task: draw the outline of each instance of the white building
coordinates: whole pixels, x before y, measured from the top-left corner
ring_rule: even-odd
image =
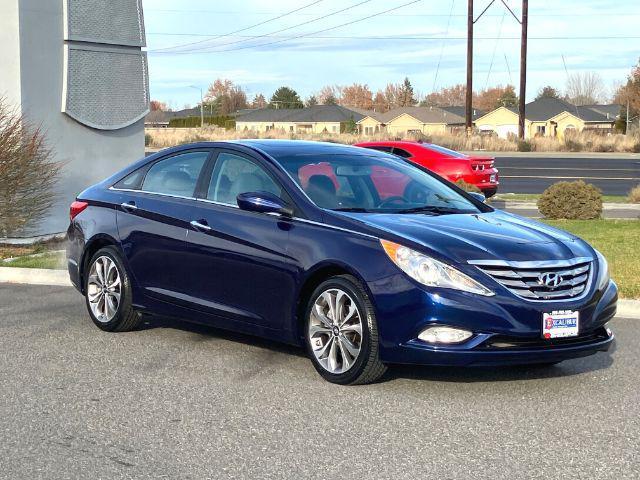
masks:
[[[0,94],[33,124],[42,126],[47,135],[48,143],[55,153],[55,160],[66,163],[59,187],[59,201],[49,217],[38,228],[38,233],[54,233],[64,231],[68,223],[68,206],[80,191],[144,155],[144,120],[149,104],[147,58],[142,49],[146,44],[141,0],[1,0],[0,10]]]

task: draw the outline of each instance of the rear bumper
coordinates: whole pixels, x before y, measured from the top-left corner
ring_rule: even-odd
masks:
[[[408,343],[399,348],[398,356],[392,363],[452,366],[489,366],[552,363],[592,355],[598,352],[605,352],[609,350],[614,342],[614,335],[611,333],[593,341],[554,347],[524,348],[520,349],[509,348],[501,349],[485,349],[481,348],[467,349],[446,348],[434,347],[418,341]]]

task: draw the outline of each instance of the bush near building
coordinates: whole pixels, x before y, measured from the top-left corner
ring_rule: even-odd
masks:
[[[6,237],[18,233],[26,233],[48,214],[56,199],[55,188],[62,165],[52,161],[52,153],[45,140],[45,136],[40,129],[28,123],[22,116],[12,109],[0,97],[0,237]]]
[[[539,211],[545,218],[552,219],[561,219],[584,220],[600,218],[603,209],[602,194],[600,190],[592,184],[588,184],[581,180],[570,182],[559,182],[547,188],[540,197],[537,203]]]

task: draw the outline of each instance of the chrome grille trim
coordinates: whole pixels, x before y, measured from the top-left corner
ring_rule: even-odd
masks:
[[[481,271],[503,286],[516,296],[533,301],[555,301],[578,300],[587,294],[592,281],[594,259],[587,257],[579,257],[568,260],[550,261],[524,261],[520,262],[499,260],[471,260],[467,262],[475,266]],[[538,281],[539,276],[547,273],[553,273],[562,276],[562,280],[556,287],[549,287]]]

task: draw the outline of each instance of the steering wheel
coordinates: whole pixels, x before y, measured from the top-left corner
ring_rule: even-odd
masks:
[[[409,203],[403,196],[392,196],[383,200],[378,204],[378,208],[383,207],[390,206],[391,204],[398,203],[406,204]]]

